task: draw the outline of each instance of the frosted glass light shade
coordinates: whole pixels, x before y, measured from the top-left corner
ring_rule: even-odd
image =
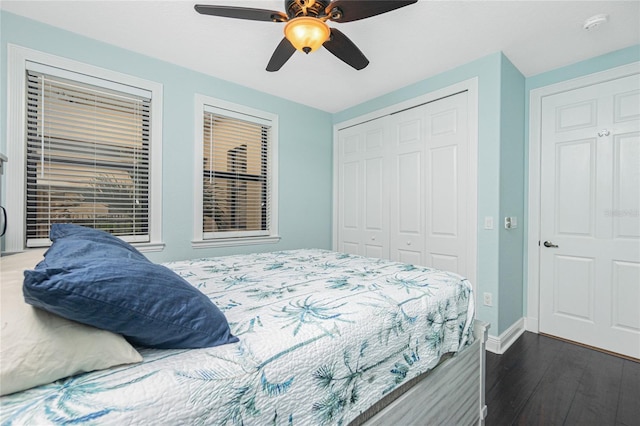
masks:
[[[309,17],[299,17],[293,19],[287,23],[284,29],[285,36],[297,50],[307,53],[317,50],[330,36],[330,30],[327,24],[317,18]]]

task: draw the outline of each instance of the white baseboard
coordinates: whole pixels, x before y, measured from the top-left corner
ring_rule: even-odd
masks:
[[[539,325],[538,318],[530,317],[526,317],[525,320],[525,330],[528,331],[538,334],[539,332]]]
[[[486,344],[486,349],[491,352],[497,354],[503,354],[525,331],[525,318],[521,318],[506,330],[498,337],[489,335]]]

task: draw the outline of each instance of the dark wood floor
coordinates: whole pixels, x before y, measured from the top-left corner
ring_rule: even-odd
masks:
[[[525,332],[502,356],[487,352],[487,367],[486,398],[488,409],[486,425],[615,425],[640,426],[640,363],[628,360],[541,335]]]

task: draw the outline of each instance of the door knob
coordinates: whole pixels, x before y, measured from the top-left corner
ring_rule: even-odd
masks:
[[[6,211],[4,207],[0,206],[0,209],[2,213],[2,215],[0,218],[0,224],[1,222],[0,229],[0,237],[5,235],[7,227],[7,216]]]
[[[558,248],[558,245],[556,245],[549,241],[545,241],[544,244],[545,247],[554,248]]]

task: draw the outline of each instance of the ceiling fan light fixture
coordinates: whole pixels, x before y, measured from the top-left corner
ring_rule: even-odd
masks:
[[[198,4],[194,6],[196,11],[201,14],[230,18],[274,22],[286,22],[284,29],[284,36],[274,51],[265,70],[271,72],[278,71],[297,50],[307,53],[317,50],[322,46],[333,55],[356,70],[363,70],[370,62],[356,45],[344,34],[336,28],[330,28],[325,21],[331,21],[340,23],[356,21],[389,12],[418,2],[418,0],[377,0],[373,1],[347,0],[284,0],[286,13],[273,10],[230,6],[204,5]]]
[[[303,16],[292,19],[286,23],[284,30],[285,36],[297,50],[307,53],[317,50],[330,36],[330,29],[326,23],[319,19],[313,17]]]

